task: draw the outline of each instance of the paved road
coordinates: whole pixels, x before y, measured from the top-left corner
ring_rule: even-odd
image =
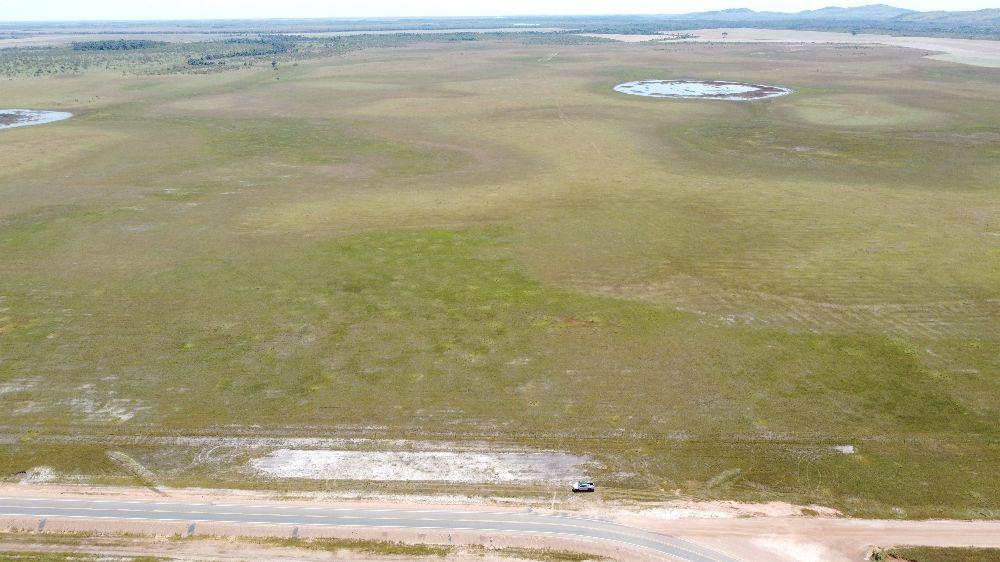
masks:
[[[379,529],[411,529],[453,531],[472,531],[497,534],[539,533],[610,542],[645,549],[663,555],[664,559],[691,562],[737,562],[735,559],[683,540],[604,521],[563,515],[549,515],[527,512],[499,512],[402,509],[380,509],[357,507],[310,507],[295,505],[269,505],[194,503],[179,501],[131,501],[84,499],[0,497],[0,516],[58,518],[199,522],[253,524],[273,524],[295,526],[328,526]]]

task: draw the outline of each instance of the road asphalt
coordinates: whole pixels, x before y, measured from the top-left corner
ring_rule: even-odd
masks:
[[[734,558],[677,538],[606,521],[562,514],[545,514],[529,512],[494,512],[436,509],[382,509],[358,507],[312,507],[297,505],[238,504],[232,503],[195,503],[175,500],[139,501],[63,498],[0,497],[0,516],[131,521],[256,524],[269,525],[345,527],[372,529],[403,529],[449,531],[471,531],[495,534],[540,534],[609,542],[645,550],[660,555],[666,560],[693,562],[738,562]]]

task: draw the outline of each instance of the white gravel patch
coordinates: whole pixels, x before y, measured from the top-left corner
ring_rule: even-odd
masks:
[[[21,109],[0,109],[0,117],[7,116],[14,116],[13,123],[4,124],[0,121],[0,129],[14,128],[35,125],[44,124],[67,119],[73,116],[74,114],[67,112]]]
[[[584,457],[563,453],[543,452],[508,452],[374,451],[280,449],[250,462],[251,466],[260,472],[272,477],[335,480],[404,481],[438,481],[472,483],[499,482],[565,482],[584,477],[580,467],[589,460]]]
[[[0,383],[0,396],[8,394],[14,394],[30,390],[36,387],[38,383],[38,379],[20,378],[18,379],[13,379],[4,383]]]
[[[121,398],[108,398],[101,400],[89,394],[79,397],[71,398],[64,401],[71,409],[80,414],[89,422],[122,422],[129,421],[141,412],[151,408],[142,405],[139,401]]]
[[[642,80],[616,85],[613,90],[621,93],[647,97],[685,99],[709,99],[731,101],[743,101],[773,97],[784,95],[791,93],[790,89],[781,87],[718,81],[676,80]]]
[[[25,476],[21,479],[21,483],[30,484],[45,483],[55,481],[59,475],[50,467],[46,466],[38,466],[27,470]]]

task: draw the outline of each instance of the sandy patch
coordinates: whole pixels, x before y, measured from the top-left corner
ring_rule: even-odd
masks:
[[[250,462],[251,466],[260,472],[272,477],[341,480],[398,481],[440,481],[470,483],[501,482],[566,482],[584,476],[580,468],[587,460],[583,457],[561,453],[532,453],[516,452],[502,453],[423,451],[417,452],[280,449]]]
[[[831,508],[815,505],[804,506],[781,502],[753,503],[742,503],[731,501],[690,501],[678,500],[665,502],[656,508],[641,510],[640,514],[652,518],[666,520],[693,519],[721,519],[755,517],[795,517],[804,515],[804,510],[809,510],[814,516],[835,517],[841,516],[840,512]]]
[[[840,558],[823,545],[816,543],[787,538],[768,537],[754,540],[753,543],[782,557],[781,559],[792,560],[799,562],[826,562]]]
[[[659,519],[671,520],[695,518],[720,519],[733,518],[737,516],[733,512],[729,511],[707,508],[681,507],[666,508],[656,508],[643,511],[641,514]]]
[[[675,41],[696,42],[763,43],[833,43],[856,44],[878,44],[910,48],[937,52],[926,57],[929,58],[976,66],[1000,68],[1000,41],[928,37],[897,37],[888,35],[870,34],[853,35],[846,33],[806,31],[738,28],[685,30],[678,33],[687,33],[696,37],[679,39]],[[723,39],[723,33],[728,35]]]

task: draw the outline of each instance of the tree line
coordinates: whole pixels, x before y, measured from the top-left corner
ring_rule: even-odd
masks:
[[[107,40],[80,42],[76,42],[72,43],[73,50],[80,51],[118,51],[139,50],[162,46],[168,44],[165,42],[148,40],[128,39],[119,39],[115,40]]]

